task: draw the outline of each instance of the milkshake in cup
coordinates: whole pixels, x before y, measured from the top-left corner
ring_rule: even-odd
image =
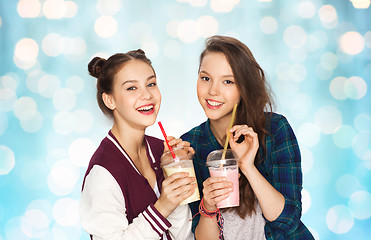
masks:
[[[196,178],[194,169],[193,164],[193,154],[190,152],[185,148],[179,147],[181,148],[173,148],[173,151],[176,157],[175,160],[173,157],[170,151],[168,151],[164,152],[161,158],[161,166],[167,176],[169,176],[177,172],[187,172],[189,173],[189,177],[194,177]],[[181,202],[180,205],[187,204],[195,201],[200,200],[199,190],[197,185],[194,193],[189,197]]]
[[[217,204],[217,208],[223,208],[239,206],[239,176],[238,178],[239,172],[238,167],[237,158],[235,154],[231,149],[227,149],[224,160],[222,157],[223,150],[216,150],[212,152],[208,155],[206,164],[209,170],[211,177],[225,177],[233,183],[233,192],[230,193],[229,197],[223,200]]]

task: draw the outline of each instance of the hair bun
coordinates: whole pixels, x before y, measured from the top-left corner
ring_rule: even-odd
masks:
[[[95,57],[89,62],[88,66],[88,70],[90,75],[96,78],[98,78],[100,74],[102,69],[106,62],[106,59],[98,57]]]

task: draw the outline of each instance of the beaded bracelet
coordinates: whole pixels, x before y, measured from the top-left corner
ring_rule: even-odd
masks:
[[[212,219],[216,216],[217,217],[217,221],[216,222],[218,225],[220,230],[219,235],[219,239],[222,240],[223,238],[223,231],[224,219],[220,212],[220,209],[218,208],[214,211],[210,211],[206,210],[206,209],[203,202],[203,198],[202,197],[199,207],[199,211],[200,215],[210,218],[214,221],[216,220]]]

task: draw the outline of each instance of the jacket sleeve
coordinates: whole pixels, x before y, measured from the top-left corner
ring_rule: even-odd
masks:
[[[123,239],[128,240],[141,239],[160,239],[164,232],[171,227],[171,223],[162,216],[152,204],[148,206],[146,210],[140,214],[129,225],[126,215],[125,199],[120,187],[112,175],[104,168],[96,164],[87,175],[81,197],[79,210],[82,226],[88,233],[92,235],[94,240],[118,240]]]
[[[270,183],[285,197],[285,204],[282,212],[277,219],[271,222],[267,221],[266,227],[268,231],[267,232],[274,235],[275,239],[283,239],[285,235],[294,232],[300,224],[300,220],[302,208],[301,200],[302,180],[301,159],[299,147],[293,131],[285,117],[282,116],[278,123],[277,131],[273,134],[274,136],[272,144],[272,151],[267,153],[271,159],[272,167],[270,170]]]
[[[170,236],[171,234],[172,239],[183,240],[190,240],[194,239],[194,236],[191,230],[192,224],[192,216],[191,211],[188,204],[184,204],[186,205],[181,205],[176,208],[167,218],[170,223],[171,223],[172,227],[169,228]]]

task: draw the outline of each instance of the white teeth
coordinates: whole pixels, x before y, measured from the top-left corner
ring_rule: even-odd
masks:
[[[141,107],[136,110],[140,111],[148,111],[153,109],[153,105],[151,105],[147,106]]]
[[[208,100],[206,100],[209,105],[214,106],[218,106],[222,105],[222,103]]]

